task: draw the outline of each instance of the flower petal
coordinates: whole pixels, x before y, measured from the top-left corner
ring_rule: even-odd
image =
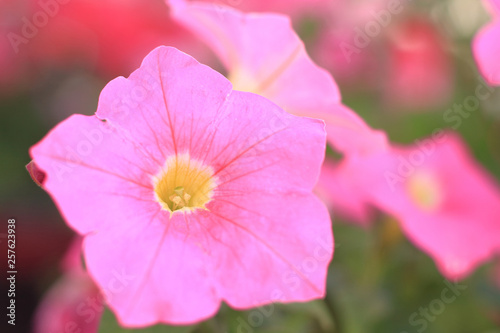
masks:
[[[382,134],[372,130],[351,110],[341,105],[339,89],[329,73],[315,64],[309,57],[301,40],[294,31],[288,18],[277,14],[245,14],[229,7],[197,2],[187,2],[183,0],[169,0],[173,17],[195,33],[211,47],[229,71],[228,75],[236,90],[253,92],[268,98],[288,112],[298,115],[321,119],[327,122],[328,141],[343,153],[348,153],[376,149],[366,146],[371,144],[378,146],[384,139]],[[365,142],[360,147],[361,141]]]
[[[500,85],[500,64],[498,61],[498,57],[500,54],[500,45],[498,41],[500,37],[500,22],[496,22],[488,25],[481,30],[476,36],[473,42],[473,51],[481,73],[485,80],[492,85]]]
[[[304,300],[320,296],[324,293],[326,271],[333,249],[328,250],[332,240],[330,220],[326,209],[311,193],[318,177],[326,146],[324,123],[319,120],[298,117],[285,112],[262,96],[231,90],[231,85],[224,77],[176,49],[162,47],[152,51],[141,66],[129,79],[119,78],[110,83],[101,95],[97,115],[90,117],[75,115],[64,121],[31,150],[31,155],[47,176],[44,188],[52,195],[70,224],[82,234],[86,234],[84,248],[88,271],[108,298],[109,306],[115,310],[122,324],[128,326],[144,326],[159,322],[182,324],[196,322],[214,314],[221,300],[227,298],[235,306],[250,307],[253,301],[259,303],[273,301],[265,295],[270,288],[284,285],[278,278],[282,268],[295,266],[304,256],[314,253],[314,237],[323,236],[327,245],[323,262],[307,280],[306,287],[285,294],[283,301]],[[188,157],[189,165],[202,165],[214,187],[205,204],[173,212],[159,201],[155,180],[159,172],[170,172],[168,161],[174,158],[176,171],[180,157]],[[273,266],[255,266],[273,276],[255,274],[248,282],[256,290],[265,284],[266,288],[259,294],[229,295],[229,280],[221,281],[231,262],[220,263],[209,256],[211,250],[231,260],[245,255],[262,258],[272,253]],[[256,231],[250,235],[230,222],[249,224],[248,209],[262,210],[267,218],[255,221]],[[228,248],[208,241],[216,230],[227,242]],[[252,238],[255,246],[245,247],[235,257],[232,253],[241,250],[241,237]],[[198,177],[199,173],[190,173],[190,166],[183,165],[185,177]],[[295,199],[304,207],[300,212],[293,213]],[[282,236],[265,234],[286,227]],[[233,272],[243,279],[249,267],[242,267],[241,272]],[[234,203],[243,202],[247,209],[235,208]],[[253,260],[251,265],[261,265],[259,261]],[[143,96],[138,100],[128,99]]]
[[[33,160],[26,165],[26,168],[32,179],[38,186],[43,186],[45,179],[45,173],[41,170],[39,168]]]
[[[433,258],[444,275],[451,279],[460,279],[471,273],[475,267],[492,256],[500,247],[500,191],[494,180],[473,160],[462,142],[456,135],[449,134],[426,144],[403,149],[395,149],[390,152],[371,156],[370,163],[363,163],[357,171],[365,177],[366,189],[374,205],[399,218],[406,235]],[[432,205],[423,206],[412,195],[411,181],[423,181],[427,191],[421,199],[431,201]],[[431,178],[418,179],[419,175],[431,175]]]
[[[238,84],[253,88],[252,91],[266,96],[266,91],[278,79],[289,71],[299,71],[308,76],[306,81],[314,86],[308,86],[308,91],[315,91],[317,87],[321,87],[316,96],[322,95],[321,99],[328,99],[336,102],[340,102],[340,94],[334,81],[326,71],[321,69],[311,61],[307,54],[303,43],[293,30],[290,20],[286,16],[278,14],[245,14],[229,7],[197,2],[187,2],[183,0],[169,0],[172,11],[172,16],[202,38],[215,52],[229,71],[231,76],[239,83],[234,86],[236,90],[248,90],[238,88]],[[296,79],[291,85],[302,83]],[[296,67],[307,67],[306,71]],[[304,82],[301,86],[307,86]]]
[[[204,155],[203,161],[210,163],[214,168],[216,176],[224,191],[229,191],[229,187],[237,185],[245,188],[249,191],[256,191],[280,193],[294,190],[300,192],[312,190],[318,179],[321,165],[326,150],[324,123],[319,120],[299,117],[288,114],[263,97],[253,94],[235,91],[228,98],[225,108],[227,116],[218,120],[210,153]],[[239,110],[244,111],[237,116],[228,110]]]
[[[319,181],[315,191],[323,200],[335,213],[361,225],[367,226],[371,223],[372,212],[368,203],[365,192],[359,188],[358,179],[358,174],[356,168],[349,168],[349,163],[340,162],[338,165],[331,162],[325,162],[322,168]]]
[[[216,119],[223,115],[219,111],[232,89],[231,84],[221,75],[204,65],[200,65],[197,61],[173,48],[165,47],[159,47],[151,52],[144,60],[140,68],[131,74],[128,79],[120,78],[113,80],[106,86],[101,95],[96,115],[125,131],[124,135],[134,141],[142,147],[162,165],[168,156],[188,151],[194,151],[200,154],[206,147],[192,144],[207,138],[208,133]]]
[[[323,297],[325,293],[327,269],[333,255],[333,239],[330,231],[331,226],[328,212],[323,204],[311,194],[292,193],[279,197],[269,193],[255,191],[247,194],[243,197],[233,196],[225,198],[216,198],[210,208],[209,218],[198,223],[207,225],[210,231],[209,236],[205,241],[209,250],[210,261],[213,263],[216,286],[219,295],[232,306],[238,308],[248,308],[272,302],[284,302],[303,301]]]
[[[168,222],[158,216],[149,225],[146,220],[135,224],[134,228],[127,229],[117,226],[109,232],[87,236],[84,244],[85,256],[89,271],[100,286],[109,304],[117,315],[120,323],[128,327],[142,327],[161,322],[173,324],[184,324],[196,322],[211,316],[218,310],[220,299],[212,287],[213,282],[206,263],[207,256],[199,246],[186,235],[176,230],[176,225],[184,223],[182,215],[178,215]]]
[[[143,151],[119,135],[107,122],[103,122],[94,116],[73,115],[55,128],[39,143],[30,149],[30,153],[36,163],[46,174],[43,187],[51,194],[68,223],[81,234],[105,229],[112,224],[119,224],[125,226],[137,219],[146,219],[158,210],[153,194],[151,176],[157,170],[152,162]],[[146,216],[136,216],[138,212],[147,212]]]

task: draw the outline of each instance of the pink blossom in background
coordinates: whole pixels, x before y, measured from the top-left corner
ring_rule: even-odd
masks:
[[[169,19],[167,7],[162,0],[74,0],[62,2],[56,1],[20,0],[24,5],[24,12],[20,13],[16,21],[21,23],[23,17],[27,18],[30,24],[26,29],[22,24],[9,30],[21,37],[14,41],[14,49],[18,50],[17,55],[29,57],[30,65],[43,69],[47,67],[65,68],[80,67],[93,70],[105,78],[111,78],[120,75],[127,75],[139,66],[143,58],[154,48],[161,45],[171,45],[191,54],[202,60],[209,61],[205,47],[196,41],[188,31]],[[48,19],[36,25],[33,17],[43,17],[44,14]],[[25,30],[29,34],[22,34]]]
[[[500,0],[491,0],[491,2],[493,6],[494,10],[496,10],[497,15],[499,12],[500,14]]]
[[[22,2],[11,0],[0,0],[0,88],[0,93],[2,96],[14,93],[24,84],[29,80],[29,69],[28,58],[26,54],[19,54],[15,52],[11,45],[9,38],[9,33],[17,30],[21,28],[21,22],[20,17],[25,10]]]
[[[321,23],[316,41],[311,46],[311,52],[314,59],[318,61],[319,65],[329,70],[339,82],[345,85],[368,88],[379,85],[381,79],[380,72],[380,53],[384,51],[380,49],[380,43],[384,40],[386,31],[404,9],[403,5],[397,7],[398,14],[383,15],[389,10],[391,1],[385,0],[373,0],[353,1],[340,0],[331,2],[330,10],[317,18]]]
[[[311,31],[304,31],[303,27],[313,23],[312,35],[308,36],[311,55],[318,64],[332,72],[335,78],[345,84],[366,84],[368,80],[370,85],[377,84],[379,80],[376,70],[379,66],[374,46],[375,42],[349,56],[346,56],[347,51],[342,47],[346,44],[354,45],[359,30],[364,31],[366,23],[377,20],[374,14],[387,9],[391,1],[385,0],[369,0],[357,1],[335,0],[294,0],[290,1],[282,0],[273,1],[259,0],[248,1],[244,0],[231,0],[227,1],[215,0],[203,0],[203,2],[212,3],[214,10],[224,11],[227,5],[240,11],[247,12],[271,12],[289,15],[295,28],[308,35]],[[198,1],[187,1],[194,3]]]
[[[2,37],[0,40],[0,71],[2,74],[0,77],[0,94],[3,96],[15,92],[24,82],[28,74],[27,68],[23,65],[23,61],[16,56],[7,40],[4,39],[7,32],[0,28],[0,33]]]
[[[44,297],[37,311],[34,324],[34,332],[38,333],[76,331],[83,333],[94,333],[98,331],[101,316],[103,309],[102,299],[97,288],[89,276],[83,272],[72,272],[64,275],[56,282]]]
[[[393,109],[399,109],[423,110],[442,106],[449,102],[452,96],[454,83],[453,65],[451,56],[446,49],[448,43],[434,24],[422,18],[414,17],[392,24],[387,34],[388,39],[387,76],[384,94],[385,101]]]
[[[441,272],[450,279],[461,279],[473,271],[480,263],[491,258],[500,247],[500,191],[494,179],[473,160],[461,139],[455,134],[448,133],[425,141],[415,146],[406,148],[394,148],[390,151],[365,157],[368,161],[359,165],[354,164],[350,168],[355,168],[365,185],[365,190],[373,205],[398,219],[405,233],[415,244],[433,258]]]
[[[66,332],[70,331],[84,333],[94,333],[98,331],[101,316],[104,309],[102,297],[98,289],[90,277],[84,270],[82,266],[81,255],[81,248],[82,244],[81,239],[76,239],[69,248],[63,262],[64,275],[49,289],[39,305],[35,315],[34,326],[33,333],[62,332]]]
[[[437,108],[450,100],[454,87],[453,67],[452,58],[447,49],[448,42],[434,23],[419,16],[408,16],[408,8],[412,7],[412,3],[381,0],[376,1],[338,1],[337,9],[326,18],[318,34],[317,40],[311,45],[311,53],[320,65],[328,69],[341,84],[360,91],[367,90],[380,94],[387,107],[397,110],[404,109],[413,110]]]
[[[306,51],[303,43],[293,30],[289,18],[278,14],[245,14],[229,7],[219,6],[198,2],[189,2],[182,0],[169,0],[173,17],[200,37],[218,56],[228,71],[227,75],[236,90],[252,92],[264,96],[292,114],[322,119],[326,122],[329,143],[343,153],[357,153],[379,148],[387,144],[385,133],[373,130],[366,125],[364,121],[351,110],[341,104],[341,98],[339,90],[331,75],[312,61]]]
[[[182,324],[197,322],[215,314],[222,300],[239,310],[277,301],[283,302],[304,301],[324,296],[327,268],[333,254],[333,242],[330,220],[326,207],[312,194],[325,153],[324,124],[320,121],[290,115],[260,96],[232,90],[230,82],[221,75],[174,48],[161,47],[154,50],[144,60],[142,66],[127,79],[118,78],[109,83],[101,94],[96,116],[74,115],[63,122],[30,150],[33,159],[46,176],[44,187],[53,198],[70,226],[85,236],[84,249],[87,269],[102,291],[108,291],[108,301],[122,325],[138,327],[160,322]],[[315,270],[304,271],[304,261],[311,257],[316,259]],[[273,128],[268,127],[272,121],[280,124]]]
[[[500,56],[500,17],[499,19],[500,11],[500,5],[498,0],[490,0],[489,3],[492,13],[493,21],[480,30],[473,41],[473,52],[480,71],[485,80],[490,84],[496,86],[500,85],[500,63],[498,60]]]
[[[63,272],[85,272],[83,265],[82,256],[82,252],[83,238],[79,236],[76,236],[68,248],[61,262],[61,267]]]
[[[357,174],[351,172],[358,172],[358,170],[353,168],[349,168],[345,161],[337,162],[325,161],[320,174],[320,179],[316,187],[315,192],[322,198],[324,202],[328,204],[336,216],[340,216],[345,218],[362,226],[367,226],[371,224],[373,216],[373,212],[364,194],[363,189],[358,188],[359,184],[356,183],[356,179],[359,178]]]
[[[486,8],[490,13],[493,18],[496,19],[500,16],[500,0],[483,0],[482,2]]]
[[[344,85],[368,88],[373,86],[379,79],[376,68],[380,65],[373,46],[361,49],[357,52],[350,49],[351,45],[355,48],[353,30],[351,26],[341,27],[329,29],[322,29],[319,33],[318,39],[311,47],[312,56],[317,60],[318,64],[327,69],[333,74],[336,79]]]
[[[274,0],[270,1],[266,0],[254,0],[250,1],[246,0],[201,0],[204,2],[211,3],[217,8],[223,8],[226,6],[230,6],[240,11],[247,12],[273,12],[286,14],[292,17],[317,16],[324,15],[326,9],[330,8],[332,6],[332,0]],[[338,2],[337,0],[333,1],[334,2]]]

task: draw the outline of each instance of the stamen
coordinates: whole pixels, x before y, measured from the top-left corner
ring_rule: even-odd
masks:
[[[211,200],[212,192],[215,187],[215,181],[212,168],[208,167],[193,159],[187,154],[181,154],[183,155],[173,156],[168,159],[162,171],[154,179],[155,196],[162,208],[171,212],[180,211],[192,211],[198,208],[202,209],[206,209],[205,205]]]

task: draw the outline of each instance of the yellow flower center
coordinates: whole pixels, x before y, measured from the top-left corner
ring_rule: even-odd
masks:
[[[153,179],[155,196],[156,199],[163,209],[172,213],[178,211],[191,212],[197,209],[206,209],[206,204],[211,200],[214,189],[216,185],[213,169],[196,160],[190,158],[189,154],[174,155],[168,158],[162,171]]]
[[[409,180],[407,189],[411,197],[418,207],[426,211],[433,211],[437,209],[440,205],[442,203],[443,195],[439,182],[433,174],[426,172],[422,172],[420,171],[411,176]]]

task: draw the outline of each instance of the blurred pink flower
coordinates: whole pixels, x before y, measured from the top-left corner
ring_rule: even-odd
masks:
[[[47,293],[38,308],[35,319],[34,326],[34,333],[61,332],[66,332],[97,333],[103,308],[103,304],[98,289],[87,274],[83,272],[78,273],[74,272],[63,275],[51,288]]]
[[[81,255],[81,248],[82,244],[81,239],[76,239],[70,247],[63,262],[64,274],[50,289],[46,294],[39,305],[35,315],[34,324],[34,333],[64,332],[96,333],[98,329],[103,308],[103,300],[98,289],[90,277],[84,270],[82,266]]]
[[[498,14],[496,15],[500,15],[500,0],[491,0],[492,5],[494,10],[496,11],[494,12]]]
[[[17,53],[13,48],[11,42],[11,33],[21,28],[22,21],[20,17],[25,10],[23,3],[13,0],[0,0],[0,76],[0,94],[3,95],[14,93],[24,84],[29,81],[29,59],[26,54]]]
[[[392,5],[395,1],[385,0],[354,1],[338,0],[331,1],[329,10],[316,17],[320,24],[317,38],[311,46],[312,57],[317,60],[319,64],[329,70],[337,80],[345,85],[353,85],[367,87],[379,86],[380,82],[380,51],[378,47],[385,37],[385,32],[396,16],[404,10],[402,3],[394,9]],[[398,13],[393,14],[389,10]]]
[[[372,44],[363,49],[355,49],[360,51],[358,52],[350,48],[355,46],[354,41],[355,35],[351,26],[340,26],[333,28],[320,30],[316,42],[312,44],[311,48],[312,56],[317,60],[319,65],[329,70],[339,82],[346,86],[370,87],[376,84],[380,79],[377,74],[377,69],[380,63],[376,55],[375,49]]]
[[[293,29],[289,18],[278,14],[245,14],[229,7],[197,2],[189,2],[182,0],[169,0],[173,17],[192,31],[210,46],[221,60],[228,72],[227,76],[236,90],[251,92],[264,96],[274,102],[286,111],[296,115],[321,119],[326,122],[329,143],[342,153],[357,153],[376,149],[387,144],[385,133],[373,130],[367,126],[365,122],[350,109],[342,105],[340,93],[336,83],[329,73],[315,64],[308,55],[302,42]]]
[[[387,59],[387,66],[388,70],[384,93],[386,102],[394,109],[423,110],[433,108],[438,108],[449,101],[452,96],[454,81],[451,55],[446,51],[447,42],[432,23],[422,18],[415,17],[404,20],[397,24],[393,24],[387,33],[389,53]]]
[[[61,266],[63,272],[85,272],[83,265],[82,256],[82,250],[83,238],[79,236],[76,236],[66,251],[65,255],[62,259]]]
[[[490,0],[489,3],[493,18],[493,22],[487,25],[480,31],[478,33],[473,41],[473,52],[480,71],[485,80],[490,84],[496,86],[500,85],[500,63],[498,60],[500,56],[500,1],[496,0]]]
[[[176,49],[160,47],[146,57],[141,67],[128,78],[118,78],[109,83],[102,92],[96,116],[75,115],[63,122],[31,150],[31,155],[47,176],[43,186],[53,197],[69,224],[85,237],[84,250],[88,270],[101,289],[107,292],[109,304],[122,324],[128,326],[144,326],[159,322],[183,324],[199,321],[214,314],[223,300],[235,308],[248,308],[275,301],[304,301],[323,296],[325,292],[326,270],[333,252],[333,241],[329,216],[325,207],[312,193],[325,153],[324,124],[320,121],[292,116],[258,95],[233,91],[230,82],[219,74]],[[315,265],[304,270],[304,262],[312,258]]]
[[[201,0],[204,2],[210,3],[217,8],[224,8],[224,6],[230,6],[240,11],[249,12],[272,12],[281,13],[295,17],[303,17],[309,15],[317,16],[324,14],[325,9],[331,7],[332,1],[330,0],[271,0],[273,1],[265,0],[254,0],[250,1],[244,0]]]
[[[349,167],[345,160],[337,163],[329,161],[325,161],[321,171],[320,178],[315,190],[318,195],[324,202],[328,204],[336,216],[339,215],[362,226],[367,226],[371,223],[373,212],[367,200],[363,190],[355,181],[359,176],[353,172],[359,171]]]
[[[358,184],[363,183],[367,197],[372,204],[397,218],[400,222],[404,231],[413,242],[432,257],[443,274],[450,279],[460,279],[472,272],[477,265],[491,257],[500,247],[500,191],[494,179],[474,161],[464,146],[463,142],[454,134],[448,133],[408,148],[395,148],[387,152],[368,156],[363,164],[351,164],[352,173],[358,172]]]
[[[176,47],[201,59],[205,59],[206,49],[192,37],[192,35],[169,18],[167,8],[162,0],[83,0],[57,1],[19,0],[17,7],[23,7],[24,11],[18,15],[15,20],[19,26],[8,31],[17,36],[11,37],[11,47],[18,56],[28,56],[31,67],[67,67],[78,66],[93,70],[107,79],[119,75],[127,75],[140,65],[141,60],[154,48],[161,45],[168,45]],[[11,4],[12,12],[15,8]]]
[[[332,72],[335,78],[345,86],[358,91],[367,90],[380,94],[389,107],[396,109],[418,110],[424,108],[436,108],[449,101],[453,92],[454,84],[452,57],[447,51],[447,42],[444,37],[433,23],[420,17],[406,15],[411,4],[395,1],[377,0],[375,1],[337,1],[336,10],[332,11],[330,16],[317,18],[322,21],[317,38],[311,45],[312,54],[319,64]]]
[[[371,85],[379,83],[379,77],[375,73],[380,64],[376,58],[376,53],[372,45],[361,52],[345,56],[349,51],[342,47],[348,44],[354,45],[354,40],[360,36],[358,30],[364,30],[368,21],[377,21],[377,14],[389,8],[390,0],[369,0],[357,1],[335,0],[254,0],[250,1],[240,0],[201,0],[212,5],[212,9],[222,13],[228,5],[242,12],[271,12],[289,15],[293,23],[294,27],[304,34],[313,57],[319,64],[332,72],[336,79],[344,83],[351,83],[362,84],[369,80]],[[195,4],[201,1],[187,1]]]

